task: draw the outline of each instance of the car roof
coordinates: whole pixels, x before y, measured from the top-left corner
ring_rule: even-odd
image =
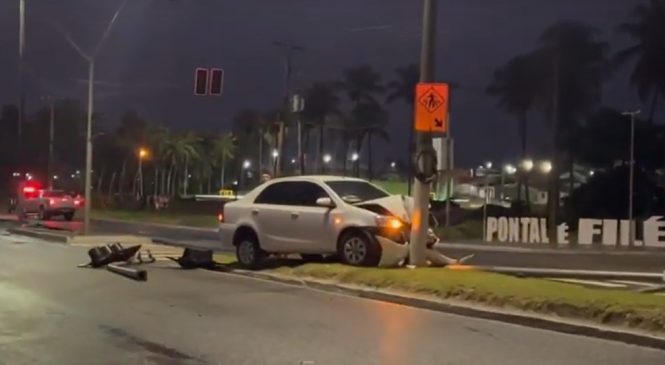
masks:
[[[295,176],[276,178],[269,180],[270,183],[280,182],[295,181],[313,181],[317,182],[340,181],[346,181],[369,182],[363,179],[352,177],[341,176],[329,175],[303,175],[301,176]]]

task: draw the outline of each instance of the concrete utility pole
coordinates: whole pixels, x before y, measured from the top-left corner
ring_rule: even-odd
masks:
[[[85,177],[84,196],[85,194],[84,213],[84,234],[89,234],[90,230],[90,213],[92,201],[91,196],[92,172],[92,160],[93,154],[92,147],[92,119],[94,112],[94,107],[93,103],[94,95],[94,79],[95,61],[104,43],[108,37],[119,15],[128,1],[124,0],[120,5],[114,14],[97,44],[90,55],[84,52],[73,40],[70,36],[59,29],[64,35],[69,44],[88,62],[88,103],[87,118],[86,141]]]
[[[635,241],[635,233],[634,214],[633,210],[634,204],[634,177],[635,155],[635,119],[636,115],[640,114],[642,110],[637,110],[635,111],[622,113],[623,116],[630,116],[630,129],[629,172],[628,204],[629,235],[629,246],[633,248]]]
[[[425,263],[425,246],[426,238],[429,222],[429,212],[430,184],[416,179],[413,192],[414,204],[412,216],[412,228],[410,236],[409,259],[409,264],[413,266],[423,266]],[[420,63],[420,82],[431,82],[434,78],[435,44],[436,24],[437,0],[424,0],[422,32],[421,65]],[[418,132],[416,137],[417,139],[417,146],[416,150],[418,155],[423,155],[428,151],[433,150],[431,134],[429,133]]]
[[[50,111],[49,124],[49,144],[48,167],[47,169],[48,173],[48,180],[47,178],[49,189],[53,189],[54,162],[54,133],[55,111],[55,102],[53,98],[49,96],[49,107]]]
[[[22,157],[22,134],[25,111],[24,71],[23,58],[24,60],[25,40],[25,0],[19,0],[19,45],[18,51],[19,55],[18,68],[19,74],[18,87],[19,97],[17,129],[17,139],[18,151],[17,156]]]

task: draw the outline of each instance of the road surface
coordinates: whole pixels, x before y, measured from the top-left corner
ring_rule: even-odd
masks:
[[[149,280],[141,284],[102,270],[76,268],[76,264],[85,261],[85,249],[2,235],[0,244],[0,365],[44,364],[151,364],[168,365],[261,364],[361,365],[441,364],[582,365],[664,364],[665,352],[614,342],[429,311],[208,271],[183,271],[164,261],[149,268]]]

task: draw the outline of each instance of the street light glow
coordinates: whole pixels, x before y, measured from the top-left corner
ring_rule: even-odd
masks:
[[[297,162],[295,158],[293,158],[292,160],[291,158],[291,163],[293,164],[297,164],[295,163]]]
[[[333,157],[329,154],[325,154],[323,157],[323,162],[327,164],[331,162],[332,158]]]
[[[511,164],[508,164],[504,166],[504,170],[507,174],[511,175],[515,173],[517,170],[517,168]]]
[[[251,167],[251,161],[247,160],[245,160],[242,165],[243,169],[247,169]]]
[[[359,158],[359,154],[357,152],[353,152],[351,156],[351,160],[353,161],[357,161]]]
[[[549,161],[542,161],[540,164],[540,168],[541,172],[545,174],[549,174],[552,170],[552,163]]]
[[[493,163],[491,161],[487,161],[485,164],[485,168],[487,169],[491,169],[493,167]]]
[[[142,159],[146,158],[148,155],[148,150],[144,148],[139,148],[139,158]]]
[[[390,163],[390,167],[394,169],[396,166],[396,161],[395,163],[394,161]]]
[[[273,149],[272,154],[272,156],[275,160],[279,155],[279,151],[277,149]]]
[[[532,170],[534,166],[534,164],[533,160],[529,159],[526,159],[522,161],[521,166],[523,170],[527,171],[527,172]]]

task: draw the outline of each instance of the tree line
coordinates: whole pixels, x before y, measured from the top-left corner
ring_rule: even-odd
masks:
[[[617,26],[618,31],[631,39],[632,43],[628,48],[612,53],[598,30],[581,23],[569,21],[559,22],[543,30],[536,48],[517,55],[495,70],[486,91],[496,99],[499,107],[516,118],[522,158],[528,157],[527,134],[529,115],[534,112],[545,113],[551,129],[553,151],[551,158],[553,163],[549,191],[550,198],[559,196],[561,189],[559,176],[567,169],[573,177],[574,165],[579,162],[605,170],[628,163],[630,119],[618,110],[601,106],[603,86],[618,67],[631,67],[631,81],[642,101],[649,104],[649,110],[645,111],[646,120],[637,121],[638,137],[637,165],[642,169],[650,169],[652,174],[663,165],[665,140],[663,127],[654,123],[657,108],[665,94],[665,0],[650,0],[637,6],[627,21]],[[559,208],[558,199],[550,199],[549,216],[554,222]],[[568,189],[571,195],[574,189],[572,178]]]

